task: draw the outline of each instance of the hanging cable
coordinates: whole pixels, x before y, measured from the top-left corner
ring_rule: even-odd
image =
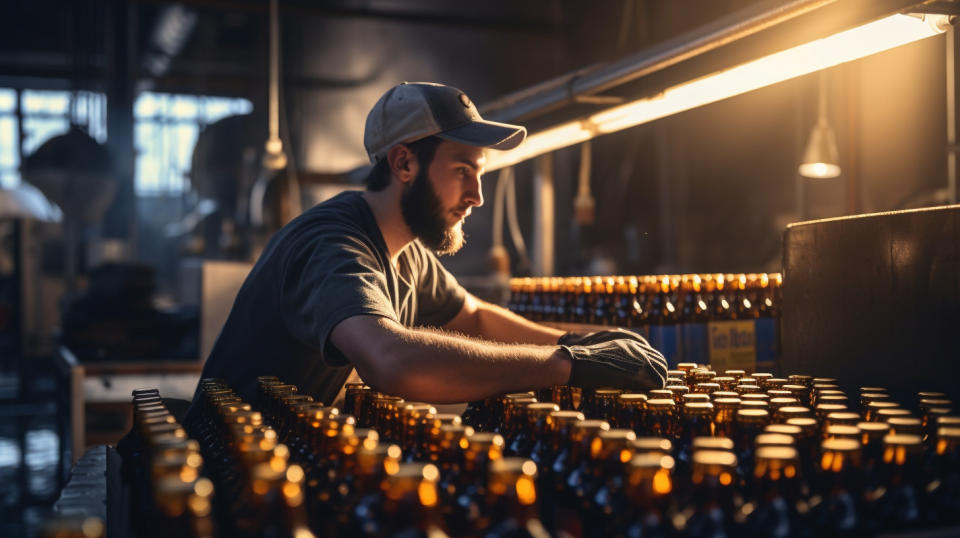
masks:
[[[581,225],[585,225],[592,224],[595,220],[595,202],[591,190],[590,179],[592,163],[592,146],[589,140],[582,143],[580,147],[580,161],[578,183],[578,191],[574,203],[574,213],[576,222]]]
[[[517,251],[519,261],[518,268],[518,272],[526,273],[529,269],[531,264],[521,230],[518,222],[516,201],[515,184],[515,176],[512,166],[508,176],[508,183],[505,187],[506,195],[506,207],[508,223],[513,244]]]

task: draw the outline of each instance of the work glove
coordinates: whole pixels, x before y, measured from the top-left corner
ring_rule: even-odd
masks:
[[[620,338],[583,345],[563,345],[559,346],[573,359],[569,385],[587,389],[616,388],[634,392],[642,392],[663,387],[666,376],[667,367],[665,358],[638,335],[637,338]]]
[[[589,345],[617,339],[632,339],[637,341],[644,345],[649,346],[646,340],[638,334],[634,332],[618,328],[604,330],[588,333],[582,333],[568,332],[562,335],[558,340],[558,344],[567,346],[576,345]]]

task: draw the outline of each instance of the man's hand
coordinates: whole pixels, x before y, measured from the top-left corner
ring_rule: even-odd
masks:
[[[583,345],[589,345],[606,342],[618,339],[632,339],[637,341],[646,346],[649,346],[646,340],[634,332],[618,328],[604,330],[588,333],[581,333],[567,332],[560,337],[557,343],[564,346]]]
[[[573,359],[569,385],[588,389],[607,388],[617,388],[632,391],[644,391],[663,387],[666,376],[666,361],[662,355],[648,344],[640,337],[635,338],[620,338],[583,345],[560,345]]]

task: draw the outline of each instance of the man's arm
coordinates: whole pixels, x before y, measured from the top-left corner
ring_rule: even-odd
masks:
[[[544,326],[528,320],[504,308],[478,299],[468,292],[463,306],[460,311],[451,321],[444,325],[444,329],[455,331],[474,337],[493,340],[501,342],[546,345],[556,344],[559,338],[563,335],[564,331]]]
[[[414,400],[436,403],[455,403],[480,399],[494,394],[528,390],[564,384],[569,380],[572,366],[570,355],[557,346],[555,335],[550,346],[500,344],[436,331],[411,329],[386,318],[375,316],[353,316],[337,324],[330,336],[332,342],[352,363],[364,381],[376,390]]]

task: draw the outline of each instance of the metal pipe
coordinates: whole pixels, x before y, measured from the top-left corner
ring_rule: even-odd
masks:
[[[946,96],[947,118],[947,198],[949,204],[956,204],[958,200],[957,183],[957,151],[958,126],[957,117],[958,85],[957,81],[958,71],[957,58],[958,36],[957,31],[953,26],[947,29],[946,40]]]
[[[484,116],[499,121],[517,121],[554,110],[577,101],[581,97],[598,93],[659,71],[810,12],[840,0],[794,0],[786,3],[776,0],[769,0],[750,8],[739,11],[651,49],[644,50],[613,63],[597,65],[578,70],[509,95],[480,107]]]

